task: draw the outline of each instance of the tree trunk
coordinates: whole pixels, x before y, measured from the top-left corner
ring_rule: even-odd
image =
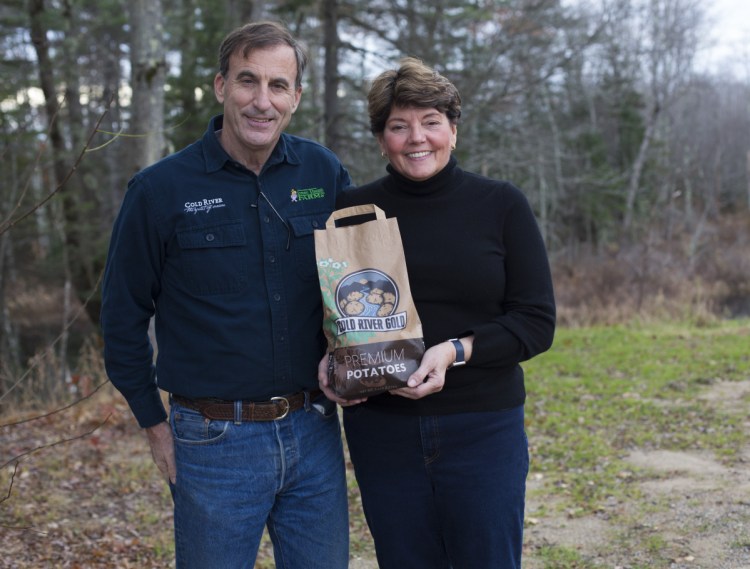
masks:
[[[264,7],[264,2],[261,0],[257,1],[239,0],[227,0],[225,8],[225,16],[226,23],[225,27],[227,31],[243,25],[261,17]]]
[[[323,27],[325,60],[324,65],[324,136],[325,144],[335,153],[341,153],[342,147],[340,129],[340,116],[338,95],[339,83],[338,69],[339,65],[339,48],[340,42],[338,34],[338,0],[324,0],[321,4]]]
[[[631,229],[634,215],[635,203],[650,144],[656,131],[656,127],[660,112],[660,107],[657,102],[653,108],[636,158],[633,164],[630,175],[626,198],[626,205],[623,226],[626,233]]]
[[[38,59],[40,85],[45,101],[45,107],[49,128],[49,137],[52,148],[54,179],[54,187],[61,187],[72,165],[68,165],[65,142],[62,135],[60,110],[55,85],[54,71],[55,65],[50,55],[45,24],[45,11],[44,0],[29,0],[30,34]],[[70,178],[67,187],[61,190],[63,213],[65,221],[64,238],[64,245],[67,249],[71,265],[66,268],[72,276],[75,290],[79,299],[84,300],[92,293],[98,275],[93,275],[92,263],[95,258],[83,233],[89,222],[83,217],[78,188],[73,185],[76,179]],[[93,301],[86,305],[87,314],[93,323],[98,322],[99,312],[99,302]],[[69,96],[77,99],[79,93],[70,91]],[[74,108],[78,103],[76,99],[73,103]]]
[[[133,91],[131,132],[137,136],[133,151],[133,160],[134,170],[139,170],[151,164],[163,156],[165,151],[164,126],[164,90],[166,75],[162,0],[132,0],[131,7],[132,34],[131,43],[132,87]]]

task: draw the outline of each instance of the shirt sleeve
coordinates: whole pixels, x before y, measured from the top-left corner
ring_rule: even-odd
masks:
[[[143,181],[131,181],[113,228],[103,282],[101,322],[104,341],[104,355],[106,371],[114,386],[123,394],[140,426],[146,428],[166,420],[166,413],[157,388],[155,368],[153,362],[153,348],[148,334],[149,322],[154,313],[154,300],[159,295],[163,248]]]

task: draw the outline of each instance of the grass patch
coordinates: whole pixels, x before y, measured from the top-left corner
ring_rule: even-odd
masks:
[[[635,467],[624,459],[634,450],[708,451],[726,466],[741,466],[743,448],[748,446],[745,405],[718,405],[707,396],[712,388],[724,383],[750,380],[750,321],[728,321],[716,326],[699,328],[678,325],[593,327],[559,330],[552,350],[525,364],[527,392],[526,418],[532,458],[531,472],[545,482],[535,491],[545,506],[533,515],[543,517],[555,511],[571,518],[600,515],[620,531],[607,546],[630,552],[629,561],[651,569],[666,568],[678,555],[659,532],[626,518],[617,504],[636,504],[640,516],[668,507],[643,499],[639,483],[665,476]],[[532,553],[549,567],[589,568],[578,552],[544,546]]]
[[[745,417],[716,410],[698,396],[716,382],[746,380],[750,375],[750,325],[746,322],[728,322],[720,326],[699,329],[674,326],[624,327],[599,327],[559,330],[551,351],[524,364],[527,378],[527,429],[532,446],[533,470],[544,473],[545,478],[566,491],[567,507],[585,513],[595,511],[608,496],[635,498],[632,482],[637,474],[621,460],[633,448],[673,450],[700,449],[712,451],[728,463],[732,462],[749,437],[741,425]]]
[[[583,559],[579,553],[569,548],[554,546],[543,546],[537,551],[537,555],[544,569],[594,569],[596,566]]]

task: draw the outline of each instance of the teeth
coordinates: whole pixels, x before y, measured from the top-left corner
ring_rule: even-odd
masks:
[[[424,151],[425,152],[420,152],[407,154],[408,157],[413,158],[420,158],[426,156],[430,154],[430,152]]]

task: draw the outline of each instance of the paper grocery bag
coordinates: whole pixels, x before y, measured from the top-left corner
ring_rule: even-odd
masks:
[[[408,378],[418,367],[424,352],[422,326],[412,299],[397,218],[385,218],[384,211],[371,203],[334,211],[327,221],[325,229],[314,231],[315,249],[324,310],[323,327],[329,350],[329,383],[336,394],[345,399],[366,397],[404,386]],[[337,227],[336,220],[373,213],[376,219],[359,224]]]

